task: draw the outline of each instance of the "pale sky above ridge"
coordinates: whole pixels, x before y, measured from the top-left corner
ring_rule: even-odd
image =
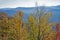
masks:
[[[0,0],[0,8],[9,8],[22,7],[35,7],[35,2],[37,1],[39,7],[40,6],[53,6],[60,5],[60,0],[4,0]]]

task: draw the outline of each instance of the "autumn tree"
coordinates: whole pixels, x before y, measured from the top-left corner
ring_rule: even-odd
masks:
[[[29,27],[28,31],[29,29],[30,40],[37,40],[38,32],[38,26],[37,28],[38,25],[36,23],[36,18],[32,15],[30,15],[28,19],[28,29]]]
[[[45,12],[44,9],[41,10],[40,13],[37,8],[37,13],[36,14],[31,15],[28,17],[28,26],[30,30],[30,38],[31,40],[44,40],[46,35],[47,35],[47,36],[51,34],[49,34],[51,32],[51,29],[52,29],[52,23],[49,21],[52,15],[51,11],[50,13]],[[48,38],[48,37],[47,37]],[[49,40],[49,39],[48,40]]]
[[[7,38],[9,28],[8,25],[8,17],[6,13],[2,12],[0,14],[0,39],[2,40],[6,40]]]
[[[13,18],[14,24],[15,29],[16,27],[18,38],[18,40],[23,40],[24,35],[23,30],[23,12],[21,11],[17,11],[19,12],[15,15],[14,16],[14,20]]]
[[[7,17],[9,16],[5,13],[4,12],[0,13],[0,40],[17,40],[17,32],[14,26],[13,17]]]

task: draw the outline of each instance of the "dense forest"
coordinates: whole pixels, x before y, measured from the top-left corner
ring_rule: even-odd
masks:
[[[59,26],[60,28],[60,23],[54,23],[50,21],[50,20],[53,15],[53,13],[52,12],[48,12],[46,13],[42,11],[40,12],[42,13],[37,13],[39,12],[31,14],[28,18],[27,21],[22,20],[24,19],[24,15],[23,11],[18,11],[15,15],[11,16],[8,16],[7,13],[3,12],[0,12],[0,40],[60,40],[60,30]],[[55,28],[53,31],[53,26]]]

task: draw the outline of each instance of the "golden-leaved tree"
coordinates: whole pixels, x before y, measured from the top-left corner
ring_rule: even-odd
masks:
[[[15,27],[14,28],[14,24],[13,17],[8,17],[8,15],[6,13],[2,12],[0,14],[0,40],[18,40],[17,35],[17,31]]]
[[[28,31],[26,26],[23,21],[23,12],[22,11],[18,11],[18,13],[14,15],[13,19],[14,17],[13,22],[14,20],[14,26],[17,32],[17,36],[18,40],[28,40]]]
[[[44,40],[53,40],[54,34],[55,36],[55,31],[51,31],[52,29],[53,24],[50,22],[49,21],[52,14],[50,13],[46,14],[44,14],[41,18],[40,28],[40,32],[41,38],[40,36],[41,40],[43,39]]]
[[[18,13],[17,14],[13,16],[14,25],[15,29],[16,27],[17,33],[18,40],[22,40],[23,38],[22,39],[23,34],[22,31],[23,33],[22,29],[23,19],[22,21],[23,15],[22,11],[18,11]]]
[[[28,21],[29,32],[30,34],[29,33],[30,37],[30,40],[48,40],[53,39],[54,35],[53,36],[54,32],[53,31],[51,32],[53,24],[49,22],[50,17],[51,19],[52,13],[46,13],[42,12],[41,15],[41,17],[40,15],[38,19],[37,16],[31,15],[29,16]]]
[[[36,23],[36,18],[32,15],[30,15],[28,19],[28,29],[29,27],[28,31],[29,29],[30,40],[37,40],[38,32],[38,25]]]
[[[8,25],[8,17],[6,13],[2,12],[0,14],[0,40],[7,40],[9,28]]]

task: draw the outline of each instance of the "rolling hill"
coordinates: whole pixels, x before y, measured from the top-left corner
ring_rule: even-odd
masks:
[[[22,10],[25,16],[24,17],[26,20],[30,14],[33,13],[34,13],[35,9],[35,7],[30,7],[32,8],[27,7],[29,8],[22,7],[18,7],[16,8],[4,8],[0,9],[0,12],[5,12],[10,16],[12,16],[20,10]],[[57,22],[60,18],[60,5],[56,6],[46,7],[44,7],[45,11],[49,12],[53,12],[52,22]],[[40,9],[44,6],[40,6],[42,7],[37,7]]]

